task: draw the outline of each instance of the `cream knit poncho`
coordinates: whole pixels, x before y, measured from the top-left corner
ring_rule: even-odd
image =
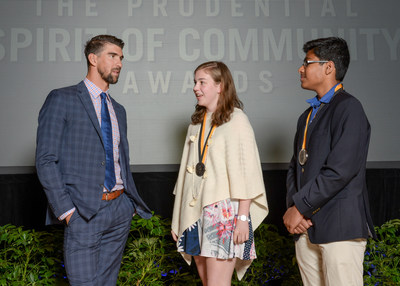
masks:
[[[195,165],[199,162],[198,155],[198,140],[200,128],[200,124],[189,126],[185,142],[178,178],[174,189],[175,199],[172,222],[172,229],[179,238],[186,229],[197,221],[200,217],[203,207],[228,198],[235,199],[252,199],[250,209],[253,231],[257,228],[268,214],[268,208],[259,155],[253,130],[247,117],[242,110],[235,108],[230,121],[216,128],[212,137],[209,141],[209,145],[205,163],[206,171],[202,178],[195,174]],[[252,261],[243,261],[238,258],[235,267],[239,280],[243,277]],[[191,256],[185,253],[181,254],[190,265]],[[189,204],[196,198],[195,206]]]

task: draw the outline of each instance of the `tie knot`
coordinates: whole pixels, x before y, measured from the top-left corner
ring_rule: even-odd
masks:
[[[320,107],[321,103],[322,102],[318,101],[312,104],[313,109],[314,108],[316,108]]]
[[[321,104],[321,102],[317,99],[319,98],[315,97],[307,101],[311,106],[311,107],[315,109],[319,107]]]
[[[107,94],[103,92],[100,94],[102,100],[106,99],[107,98]]]

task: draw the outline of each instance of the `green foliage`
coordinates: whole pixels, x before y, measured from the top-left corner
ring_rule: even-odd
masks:
[[[253,262],[247,271],[242,281],[238,281],[235,274],[232,283],[234,285],[271,285],[275,284],[284,285],[302,285],[295,282],[301,280],[299,272],[293,256],[294,252],[294,243],[292,238],[279,235],[277,229],[274,225],[262,224],[255,230],[255,242],[257,257]]]
[[[118,285],[201,285],[194,262],[190,267],[176,250],[176,245],[170,235],[170,221],[155,215],[149,221],[136,216],[133,219],[120,270]],[[0,286],[7,285],[66,285],[64,269],[62,265],[63,228],[54,228],[39,232],[9,225],[0,226]],[[256,249],[258,258],[253,261],[242,281],[238,281],[235,274],[231,285],[302,285],[294,254],[294,244],[291,238],[279,235],[275,226],[262,223],[255,232]],[[364,264],[364,285],[400,285],[400,220],[396,219],[387,222],[380,227],[375,227],[378,239],[368,241]]]
[[[187,281],[196,281],[198,278],[184,261],[179,253],[177,252],[175,243],[172,239],[170,231],[170,221],[166,219],[161,219],[160,216],[155,215],[148,220],[135,216],[132,221],[131,228],[124,254],[118,280],[118,285],[158,285],[187,283]]]
[[[378,238],[376,241],[369,239],[366,250],[364,265],[364,285],[400,285],[400,219],[395,219],[385,223],[380,227],[374,227]]]
[[[170,221],[154,215],[151,220],[145,220],[135,216],[132,222],[130,233],[124,254],[118,281],[119,285],[200,285],[201,283],[194,264],[188,266],[176,249],[176,245],[171,238],[170,229]],[[294,249],[294,244],[292,238],[284,237],[279,235],[275,226],[263,224],[255,231],[256,248],[258,259],[254,260],[247,272],[242,281],[238,281],[235,274],[231,285],[271,285],[274,281],[279,283],[279,285],[300,285],[300,276],[293,257]]]
[[[60,257],[62,257],[62,248],[59,243],[62,243],[62,235],[51,234],[47,232],[37,232],[34,230],[23,230],[23,228],[7,224],[8,225],[0,226],[0,285],[54,285],[59,276],[63,275],[60,263]]]

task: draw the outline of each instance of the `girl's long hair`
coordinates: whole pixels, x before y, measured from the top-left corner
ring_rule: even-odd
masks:
[[[233,79],[230,71],[226,65],[222,62],[216,61],[209,61],[211,62],[206,62],[200,65],[195,69],[194,73],[195,75],[197,71],[202,70],[211,76],[215,83],[220,84],[221,90],[218,101],[216,110],[212,116],[212,120],[211,124],[214,125],[219,126],[229,121],[230,117],[233,112],[235,107],[243,110],[243,103],[239,99],[237,95]],[[195,108],[195,112],[191,115],[192,124],[197,124],[201,123],[203,119],[206,112],[206,108],[197,104]]]

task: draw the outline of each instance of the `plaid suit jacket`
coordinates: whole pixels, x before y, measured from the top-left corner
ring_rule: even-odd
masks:
[[[96,214],[100,206],[105,174],[105,154],[100,127],[90,95],[83,81],[76,85],[51,91],[39,113],[39,123],[37,133],[36,164],[37,174],[46,194],[52,214],[58,217],[75,206],[81,216],[89,220]],[[127,194],[131,200],[138,214],[142,217],[147,218],[151,217],[151,212],[139,195],[133,180],[129,165],[129,147],[127,137],[127,122],[125,109],[113,99],[111,99],[118,121],[120,133],[120,156],[121,174]],[[46,223],[51,223],[48,216]]]

